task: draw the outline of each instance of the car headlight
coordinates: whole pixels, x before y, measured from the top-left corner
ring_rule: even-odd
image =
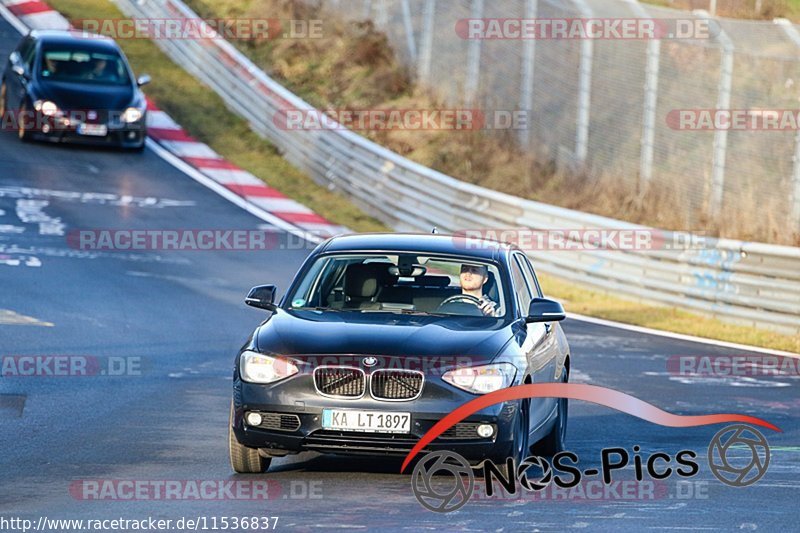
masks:
[[[134,107],[130,107],[125,110],[121,116],[121,120],[125,123],[131,123],[138,122],[143,116],[143,111],[138,108]]]
[[[47,116],[51,116],[62,115],[58,107],[54,102],[47,100],[37,100],[34,104],[35,110],[42,113],[42,115]]]
[[[243,380],[247,382],[264,384],[271,383],[284,379],[295,374],[299,371],[296,365],[284,358],[270,356],[251,351],[244,351],[240,357],[240,373]]]
[[[449,371],[443,374],[442,379],[447,382],[459,388],[475,394],[484,394],[505,388],[511,385],[516,375],[516,369],[511,363],[499,363],[489,365],[459,368],[454,370]]]

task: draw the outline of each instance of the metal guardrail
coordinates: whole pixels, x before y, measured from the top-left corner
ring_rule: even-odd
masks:
[[[345,129],[300,130],[281,128],[274,118],[289,109],[309,111],[313,107],[278,84],[229,43],[221,39],[187,40],[156,40],[156,44],[176,62],[216,91],[231,109],[246,119],[254,130],[277,146],[288,160],[323,185],[340,190],[370,214],[398,230],[429,232],[434,226],[449,234],[466,229],[649,229],[642,226],[523,199],[469,184],[422,166]],[[537,269],[562,278],[639,300],[666,304],[750,326],[768,328],[790,334],[800,334],[800,248],[709,238],[701,249],[642,251],[596,250],[566,251],[544,250],[529,253]],[[155,19],[198,17],[179,0],[113,0],[128,17]],[[668,242],[675,234],[662,232]]]

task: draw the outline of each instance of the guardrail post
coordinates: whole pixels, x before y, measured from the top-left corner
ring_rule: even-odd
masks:
[[[713,148],[712,177],[710,195],[708,203],[709,214],[713,217],[717,217],[721,214],[724,189],[728,130],[723,128],[715,129]],[[718,87],[717,110],[729,110],[733,76],[734,50],[734,44],[720,25],[717,38],[722,48],[720,71],[720,77]],[[692,12],[699,17],[709,19],[709,14],[702,10],[696,10]]]
[[[593,40],[588,38],[580,40],[580,55],[578,89],[578,96],[576,130],[574,159],[579,166],[585,165],[588,152],[588,139],[591,99],[591,88],[593,53]],[[585,0],[572,0],[585,20],[592,18],[593,14]]]
[[[419,81],[424,84],[428,83],[430,79],[430,75],[432,56],[434,26],[435,20],[436,0],[425,0],[423,11],[423,24],[419,56],[418,71],[417,73]]]
[[[401,4],[404,29],[409,56],[411,65],[417,63],[417,51],[414,36],[414,31],[410,7],[409,0],[402,0]]]
[[[525,127],[519,130],[519,142],[523,149],[529,148],[530,141],[531,127],[529,114],[533,106],[533,87],[535,71],[535,50],[536,40],[532,38],[524,40],[523,49],[520,98],[519,108],[528,114],[528,120]],[[525,19],[536,19],[538,10],[538,0],[526,0],[525,13]]]
[[[654,141],[659,78],[661,42],[658,37],[647,41],[643,112],[639,180],[641,191],[646,190],[652,178],[654,154]],[[637,0],[627,0],[631,5],[632,9],[639,18],[648,18],[649,14]]]
[[[475,102],[479,88],[481,55],[483,40],[477,38],[469,41],[468,47],[467,66],[467,71],[464,89],[464,103],[471,104]],[[483,17],[484,5],[484,0],[472,0],[471,19],[479,19]]]
[[[800,235],[800,129],[795,133],[794,146],[792,182],[792,195],[790,221],[792,232],[797,235]],[[789,20],[781,18],[772,21],[784,31],[789,39],[800,49],[800,33]]]

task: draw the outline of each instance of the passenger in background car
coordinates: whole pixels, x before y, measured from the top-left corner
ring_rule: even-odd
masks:
[[[481,300],[480,309],[483,314],[487,316],[496,316],[497,304],[490,299],[483,293],[483,289],[489,278],[487,266],[482,265],[466,264],[462,264],[460,272],[460,282],[462,290],[462,294],[470,295]]]

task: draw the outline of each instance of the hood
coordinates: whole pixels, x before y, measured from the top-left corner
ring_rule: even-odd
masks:
[[[399,356],[470,356],[476,361],[490,361],[512,337],[511,326],[507,320],[478,317],[440,317],[379,313],[297,311],[278,310],[257,330],[257,346],[259,351],[289,355],[356,354]]]
[[[53,101],[59,108],[67,110],[122,110],[133,104],[137,91],[132,85],[119,86],[115,85],[100,85],[69,83],[48,81],[40,81],[37,85],[37,91],[41,99]]]

